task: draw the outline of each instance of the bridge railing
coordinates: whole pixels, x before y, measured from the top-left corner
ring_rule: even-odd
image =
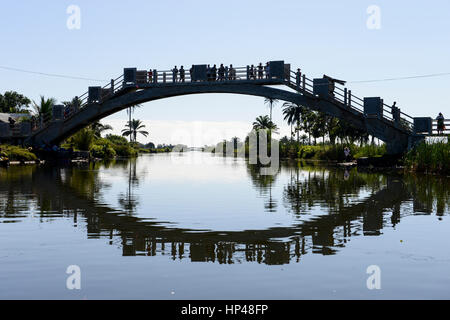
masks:
[[[333,93],[333,98],[337,101],[345,106],[362,114],[364,114],[364,99],[361,98],[353,94],[351,91],[337,83],[335,83],[335,89]],[[313,80],[309,79],[303,74],[299,76],[297,73],[291,70],[290,75],[289,83],[297,88],[297,90],[305,92],[313,95]],[[400,125],[409,131],[413,131],[414,124],[412,117],[400,111]],[[395,122],[392,111],[392,107],[388,105],[383,103],[383,118],[388,121]]]
[[[444,122],[444,127],[445,127],[443,131],[442,130],[442,135],[450,135],[450,119],[445,119]],[[432,123],[432,134],[434,135],[438,135],[438,122],[437,120],[433,120]]]

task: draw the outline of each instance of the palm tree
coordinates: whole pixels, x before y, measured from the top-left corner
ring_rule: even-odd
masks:
[[[300,123],[302,119],[302,115],[304,111],[304,107],[301,106],[297,104],[289,102],[285,102],[283,105],[283,110],[284,118],[291,127],[291,138],[292,136],[292,125],[296,123],[297,140],[298,144],[300,140],[299,135],[300,127]]]
[[[277,99],[269,98],[265,98],[264,103],[269,105],[270,111],[270,119],[272,122],[272,112],[273,106],[277,104],[278,102],[278,100]]]
[[[276,124],[272,122],[272,120],[266,115],[262,116],[258,116],[253,124],[253,129],[257,131],[262,130],[267,130],[270,132],[277,132],[278,128]]]
[[[41,122],[45,120],[50,118],[52,114],[52,108],[54,104],[55,106],[56,100],[57,99],[51,98],[46,99],[43,95],[39,98],[41,99],[39,104],[37,104],[34,100],[33,102],[33,106],[36,116],[40,117],[41,121]]]
[[[140,130],[145,128],[146,127],[142,122],[141,120],[133,119],[127,123],[126,128],[122,130],[122,135],[125,136],[130,136],[130,140],[134,141],[135,143],[137,140],[137,134],[141,134],[145,137],[149,136],[149,131]]]
[[[127,109],[127,113],[129,117],[129,122],[133,121],[132,120],[132,114],[134,111],[136,107],[141,107],[141,105],[139,104],[135,104],[137,105],[133,105],[128,108]],[[132,142],[132,137],[130,134],[130,142]]]
[[[271,121],[267,115],[264,116],[258,116],[253,124],[253,128],[259,136],[259,131],[262,130],[267,130],[268,132],[267,139],[270,143],[272,140],[272,132],[278,133],[278,128],[276,124]],[[258,138],[257,149],[258,151],[259,149],[259,140]]]
[[[103,124],[98,121],[97,121],[92,124],[91,124],[90,128],[93,130],[95,137],[100,138],[101,138],[101,134],[106,131],[113,130],[112,126]]]

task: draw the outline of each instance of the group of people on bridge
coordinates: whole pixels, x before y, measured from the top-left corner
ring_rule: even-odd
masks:
[[[221,63],[219,67],[215,64],[212,66],[208,64],[206,67],[206,81],[215,81],[236,80],[241,78],[237,76],[237,71],[232,64],[225,66]],[[250,80],[263,79],[270,79],[270,66],[268,62],[264,66],[260,62],[258,66],[252,65],[247,67],[246,74],[246,78]],[[181,65],[179,69],[175,65],[174,68],[170,70],[172,77],[171,79],[173,83],[184,83],[186,80],[186,76],[187,70]],[[155,69],[148,71],[148,82],[152,83],[160,80],[158,71]],[[194,64],[188,71],[189,73],[189,79],[192,83],[196,81],[194,74]],[[162,82],[166,83],[168,78],[167,71],[162,71]]]

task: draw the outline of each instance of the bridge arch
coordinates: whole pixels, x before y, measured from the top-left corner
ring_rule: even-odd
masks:
[[[96,121],[135,105],[168,98],[189,95],[212,93],[222,93],[246,95],[269,98],[286,101],[301,105],[315,111],[320,111],[330,116],[346,120],[356,127],[365,131],[388,144],[388,152],[397,153],[407,149],[410,135],[403,128],[385,123],[380,126],[380,119],[368,119],[362,115],[360,111],[340,105],[332,100],[310,94],[267,86],[285,84],[278,81],[263,84],[253,81],[229,81],[225,82],[203,82],[153,84],[129,88],[101,103],[92,103],[66,119],[52,122],[46,127],[32,135],[28,142],[35,144],[49,143],[58,144],[81,129]]]

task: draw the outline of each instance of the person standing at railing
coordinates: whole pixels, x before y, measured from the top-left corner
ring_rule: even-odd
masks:
[[[439,113],[438,117],[436,118],[437,122],[437,130],[439,135],[442,134],[446,130],[444,121],[445,119],[442,113]]]
[[[254,65],[251,65],[250,69],[249,70],[249,79],[252,80],[256,80],[255,71]]]
[[[185,81],[185,71],[183,66],[181,66],[179,71],[180,75],[180,82],[184,83]]]
[[[149,83],[152,83],[153,81],[153,72],[151,68],[148,72],[148,75]]]
[[[267,62],[265,67],[266,79],[270,79],[270,67],[269,62]]]
[[[301,70],[299,67],[296,73],[296,86],[299,87],[300,87],[301,81]]]
[[[263,79],[264,75],[262,63],[259,63],[258,68],[258,79]]]
[[[234,69],[232,64],[230,64],[229,73],[229,80],[236,80],[236,69]]]
[[[212,73],[211,75],[212,71],[210,66],[208,63],[206,73],[207,77],[207,81],[211,81],[212,77]]]
[[[211,70],[211,75],[212,81],[216,81],[217,77],[217,68],[215,63]]]
[[[218,73],[219,81],[223,81],[225,78],[225,68],[223,64],[221,64],[218,70]]]
[[[393,119],[395,123],[400,123],[400,109],[396,106],[396,102],[394,102],[391,108],[391,111]]]
[[[178,72],[177,66],[175,66],[173,70],[172,68],[173,80],[173,82],[177,82]]]

